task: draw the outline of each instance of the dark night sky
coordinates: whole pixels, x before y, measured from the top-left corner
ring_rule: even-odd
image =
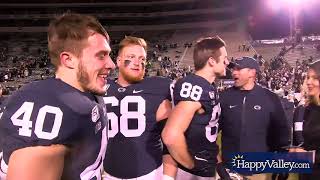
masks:
[[[283,37],[289,35],[290,28],[289,27],[289,17],[288,12],[285,8],[278,11],[272,11],[268,6],[267,8],[265,2],[270,0],[232,0],[239,3],[241,15],[242,14],[248,17],[248,29],[254,39],[265,39]],[[320,0],[318,0],[318,4],[312,8],[301,13],[301,16],[303,28],[303,34],[308,35],[314,33],[320,33],[320,22],[317,17],[320,17]],[[18,2],[22,3],[31,2],[36,2],[40,3],[49,2],[102,2],[117,2],[114,0],[43,0],[1,0],[0,3],[11,2]],[[121,1],[144,1],[142,0],[118,0]],[[204,2],[204,0],[197,0],[200,2]],[[147,0],[143,0],[146,2]]]
[[[243,0],[242,4],[241,9],[248,17],[248,29],[254,39],[262,39],[277,38],[281,37],[288,36],[290,31],[289,18],[289,12],[288,7],[283,7],[277,11],[273,11],[270,7],[266,6],[266,0],[261,0],[259,1],[255,0]],[[320,34],[320,22],[318,19],[320,16],[320,1],[315,6],[302,10],[300,16],[301,23],[304,35],[308,35],[318,33],[316,34]]]

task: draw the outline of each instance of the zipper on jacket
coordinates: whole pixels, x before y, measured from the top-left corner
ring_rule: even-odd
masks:
[[[239,151],[242,152],[242,147],[241,147],[243,143],[244,145],[246,144],[242,142],[242,138],[244,140],[246,139],[245,124],[246,121],[245,118],[246,100],[246,96],[244,96],[242,104],[241,122],[240,138],[240,144]]]

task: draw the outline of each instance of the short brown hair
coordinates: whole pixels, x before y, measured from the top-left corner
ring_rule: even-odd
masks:
[[[50,58],[53,65],[57,67],[60,63],[59,57],[61,52],[66,51],[70,52],[74,54],[78,57],[81,57],[81,53],[83,49],[87,43],[87,38],[94,33],[98,33],[104,36],[109,42],[109,35],[103,27],[98,21],[97,19],[92,16],[71,13],[67,13],[57,17],[50,22],[48,29],[48,49]]]
[[[217,36],[213,37],[208,37],[202,38],[199,40],[197,42],[194,48],[193,56],[194,62],[194,67],[196,71],[202,69],[205,65],[210,57],[214,57],[215,59],[221,55],[219,55],[217,54],[217,50],[218,50],[222,47],[226,46],[225,42],[219,37]]]
[[[125,37],[119,44],[119,49],[118,54],[120,54],[124,47],[131,45],[139,45],[143,47],[146,52],[147,50],[147,45],[146,41],[142,38],[140,38],[132,36],[125,36]]]

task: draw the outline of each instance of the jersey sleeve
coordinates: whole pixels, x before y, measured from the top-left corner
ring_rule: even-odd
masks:
[[[174,83],[170,79],[166,78],[164,81],[164,86],[166,95],[166,99],[169,99],[167,100],[172,101],[172,95]]]
[[[151,87],[153,92],[159,94],[165,98],[163,99],[168,99],[170,101],[172,100],[171,95],[171,91],[170,89],[172,81],[170,79],[162,77],[150,77],[152,78],[148,79]],[[149,84],[148,85],[149,87]]]
[[[77,120],[84,118],[83,115],[77,115],[69,108],[63,104],[60,104],[59,101],[52,99],[54,97],[38,95],[37,97],[28,95],[24,93],[18,93],[10,98],[1,117],[1,134],[3,146],[2,145],[5,162],[8,162],[11,153],[18,149],[35,146],[48,146],[54,144],[62,144],[68,146],[72,146],[73,142],[79,134]]]

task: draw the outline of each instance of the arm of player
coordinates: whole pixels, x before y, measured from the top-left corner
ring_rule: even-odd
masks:
[[[175,107],[169,117],[164,129],[162,133],[162,137],[172,157],[179,163],[185,167],[190,169],[194,168],[194,163],[193,158],[188,151],[188,149],[185,136],[183,135],[189,126],[194,115],[201,107],[201,105],[199,102],[187,101],[180,101]]]
[[[158,122],[162,120],[164,120],[168,118],[172,110],[172,105],[170,101],[166,99],[167,100],[162,101],[162,102],[159,106],[156,113],[156,119]]]
[[[42,146],[28,147],[20,149],[14,151],[10,157],[8,165],[7,179],[10,180],[54,180],[61,179],[62,174],[64,165],[64,158],[67,151],[67,147],[62,145],[52,145],[50,146]]]
[[[163,162],[163,172],[164,176],[167,176],[171,178],[171,179],[175,179],[177,173],[177,169],[178,170],[176,161],[174,160],[170,154],[165,154],[162,156]]]
[[[163,174],[168,176],[174,179],[175,176],[176,178],[177,168],[177,164],[170,154],[164,154],[162,160],[163,158]],[[170,114],[172,109],[172,105],[170,101],[168,100],[164,100],[160,105],[157,111],[156,117],[157,121],[161,121],[164,122],[163,124],[165,124],[166,119],[167,119]]]

